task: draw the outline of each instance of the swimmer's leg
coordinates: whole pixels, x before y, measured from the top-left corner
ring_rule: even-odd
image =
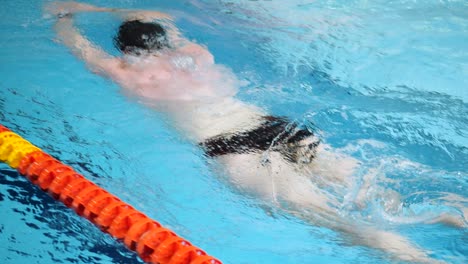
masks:
[[[339,211],[339,202],[333,194],[328,193],[320,186],[314,183],[313,179],[298,172],[296,168],[282,158],[279,153],[272,152],[266,157],[260,154],[232,154],[220,156],[216,159],[223,165],[234,184],[242,190],[246,190],[257,195],[268,202],[272,202],[286,211],[314,225],[322,226],[342,233],[354,244],[382,250],[396,259],[421,263],[441,263],[429,257],[428,252],[418,247],[401,235],[388,231],[380,230],[374,227],[361,225],[350,219],[343,218]],[[337,181],[343,183],[347,180],[335,175],[321,184]]]
[[[372,248],[381,250],[389,254],[393,258],[403,261],[418,263],[445,263],[442,261],[431,258],[426,250],[420,248],[401,235],[390,231],[380,230],[374,227],[351,225],[345,225],[338,228],[344,233],[348,234],[353,244],[363,245]]]
[[[345,218],[340,212],[340,202],[337,197],[339,192],[336,187],[334,195],[322,190],[326,187],[331,191],[336,183],[340,183],[346,185],[350,184],[351,175],[351,171],[343,172],[339,175],[322,176],[328,178],[322,181],[320,187],[309,177],[305,177],[299,173],[294,173],[286,163],[280,163],[276,169],[284,176],[283,181],[277,189],[277,195],[289,204],[288,211],[297,216],[310,222],[315,225],[319,225],[343,233],[353,244],[362,245],[380,250],[388,254],[393,258],[403,261],[408,261],[418,263],[442,263],[442,262],[431,258],[426,250],[422,249],[401,235],[390,231],[382,230],[372,226],[361,224],[357,224],[355,220]],[[332,157],[330,160],[342,162],[346,159],[344,164],[348,164],[348,168],[353,169],[356,163],[352,159],[339,155],[334,157],[330,152],[327,157]],[[314,168],[312,172],[322,172],[320,169]],[[338,169],[334,173],[341,173]]]

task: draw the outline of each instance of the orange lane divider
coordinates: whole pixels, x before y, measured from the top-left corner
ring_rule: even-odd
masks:
[[[44,152],[4,126],[0,125],[0,161],[7,163],[10,167],[17,169],[20,174],[24,175],[33,183],[74,210],[78,214],[86,218],[104,231],[121,240],[130,249],[137,252],[140,257],[146,262],[152,263],[169,264],[222,264],[220,261],[208,255],[202,250],[196,247],[170,230],[165,228],[159,223],[151,219],[131,206],[85,178],[71,168]]]

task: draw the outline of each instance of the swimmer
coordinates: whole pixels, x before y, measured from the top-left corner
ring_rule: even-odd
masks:
[[[324,226],[347,234],[354,243],[380,249],[401,260],[420,262],[433,262],[425,251],[419,248],[400,235],[378,229],[362,222],[356,223],[340,215],[341,199],[353,185],[352,176],[358,165],[357,160],[335,151],[316,136],[314,132],[301,124],[268,114],[264,109],[241,101],[234,97],[241,83],[228,68],[215,63],[213,56],[206,47],[186,39],[173,24],[170,16],[161,12],[126,10],[99,7],[75,2],[56,2],[45,7],[48,14],[56,16],[55,30],[60,41],[87,64],[91,70],[119,84],[125,92],[140,99],[149,106],[167,115],[172,119],[174,127],[202,149],[206,156],[216,161],[233,184],[244,192],[250,193],[288,212],[314,224]],[[114,43],[122,55],[115,58],[94,45],[79,32],[73,24],[73,15],[79,12],[111,12],[124,18],[114,39]]]

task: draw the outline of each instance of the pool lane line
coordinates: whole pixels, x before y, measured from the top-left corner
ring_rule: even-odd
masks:
[[[188,241],[182,238],[156,221],[151,219],[131,206],[85,178],[69,166],[65,165],[7,128],[0,124],[0,161],[4,162],[26,177],[33,183],[73,210],[79,215],[87,219],[105,232],[122,241],[127,248],[137,252],[141,259],[149,263],[172,264],[223,264],[220,260],[208,255],[202,250],[194,246]]]

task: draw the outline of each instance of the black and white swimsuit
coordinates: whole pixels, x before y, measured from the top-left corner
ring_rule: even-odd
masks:
[[[214,157],[230,154],[239,154],[257,152],[263,152],[268,150],[280,152],[288,161],[296,163],[310,163],[315,156],[317,147],[321,142],[314,136],[313,132],[305,128],[301,128],[298,124],[289,122],[286,118],[271,116],[264,116],[261,123],[257,127],[247,131],[232,133],[225,133],[207,139],[199,144],[204,150],[207,156]]]

